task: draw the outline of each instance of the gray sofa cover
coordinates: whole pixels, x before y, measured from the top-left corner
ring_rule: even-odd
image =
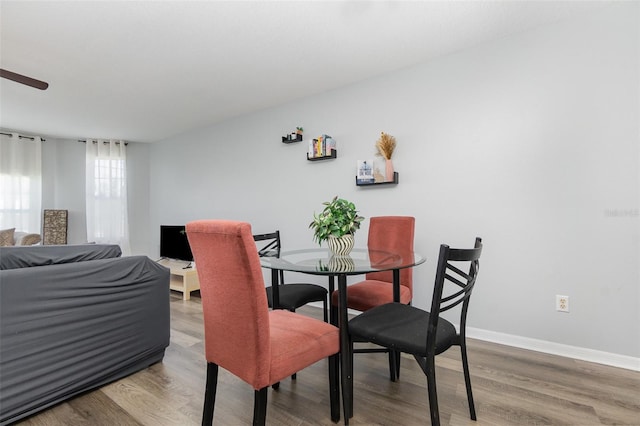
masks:
[[[165,349],[169,344],[169,270],[144,256],[121,257],[118,246],[85,245],[71,246],[2,247],[0,251],[0,425],[9,424],[78,394],[121,378],[162,360]]]
[[[0,270],[50,265],[54,264],[78,262],[90,260],[102,259],[120,257],[122,252],[118,245],[108,244],[84,244],[80,245],[40,246],[18,246],[0,247]]]

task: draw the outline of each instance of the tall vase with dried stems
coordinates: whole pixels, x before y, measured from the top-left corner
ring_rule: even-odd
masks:
[[[391,159],[386,159],[385,162],[385,180],[386,182],[390,182],[394,180],[394,169],[393,164]]]
[[[377,155],[382,156],[385,160],[385,181],[390,182],[394,181],[394,168],[391,159],[396,146],[396,141],[394,137],[386,133],[382,132],[380,137],[376,143],[376,147],[378,151]]]

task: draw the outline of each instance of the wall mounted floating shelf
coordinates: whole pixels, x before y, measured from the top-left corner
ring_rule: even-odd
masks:
[[[307,152],[307,160],[310,161],[317,161],[333,159],[337,158],[337,150],[333,149],[331,152],[331,155],[321,156],[313,157],[309,157],[309,155]]]
[[[388,185],[393,185],[398,184],[399,180],[399,176],[398,172],[394,172],[394,177],[393,181],[378,182],[370,183],[358,183],[357,180],[357,176],[356,179],[356,185],[359,186],[367,186]]]
[[[297,134],[295,139],[291,138],[291,135],[285,136],[282,137],[282,143],[288,144],[292,143],[301,142],[303,141],[303,135],[301,134]]]

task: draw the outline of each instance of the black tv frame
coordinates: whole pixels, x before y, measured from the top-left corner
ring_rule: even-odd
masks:
[[[184,225],[160,225],[160,257],[169,259],[193,262],[193,255],[191,251]]]

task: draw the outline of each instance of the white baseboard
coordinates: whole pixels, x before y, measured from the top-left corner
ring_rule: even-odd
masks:
[[[467,337],[524,349],[576,359],[636,371],[640,371],[640,358],[573,346],[536,339],[486,330],[471,327],[467,327]],[[309,303],[309,305],[322,309],[322,303]],[[348,310],[350,314],[356,315],[360,312]]]
[[[623,355],[557,343],[536,339],[513,335],[475,328],[467,327],[467,337],[490,342],[561,356],[591,362],[637,371],[640,371],[640,358]]]

